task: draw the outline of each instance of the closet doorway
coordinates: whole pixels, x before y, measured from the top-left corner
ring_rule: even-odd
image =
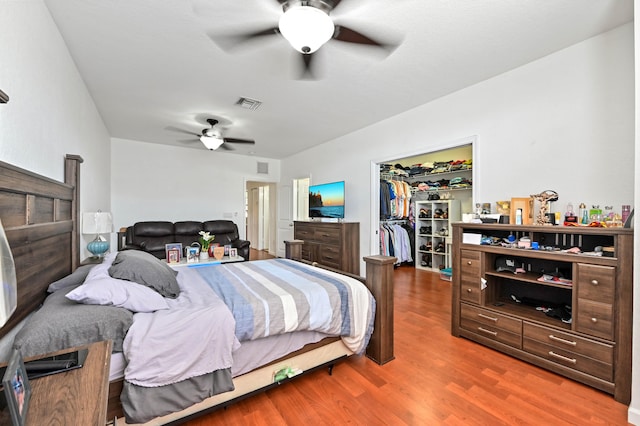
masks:
[[[413,153],[372,163],[372,182],[373,194],[372,217],[379,221],[372,221],[371,253],[388,254],[390,249],[399,261],[425,268],[437,270],[449,266],[450,262],[447,251],[450,247],[450,223],[461,220],[462,214],[474,212],[475,177],[477,166],[474,161],[477,148],[476,137],[474,136],[445,144],[434,146],[427,152]],[[391,192],[398,191],[399,197],[392,200],[386,199],[385,186],[390,186]],[[395,244],[406,243],[411,248],[393,247],[395,237]],[[404,232],[397,227],[404,227],[408,235],[404,237]],[[449,208],[454,216],[449,221]],[[394,233],[394,229],[399,230],[400,238]],[[434,214],[445,218],[433,218]]]

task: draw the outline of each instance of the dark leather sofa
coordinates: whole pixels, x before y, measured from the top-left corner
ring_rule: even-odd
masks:
[[[242,256],[245,260],[249,260],[250,250],[250,242],[239,238],[237,225],[233,221],[227,220],[212,220],[207,222],[187,221],[174,222],[162,221],[148,221],[138,222],[131,226],[127,227],[123,237],[119,239],[119,250],[134,249],[148,252],[161,259],[165,258],[165,244],[172,243],[180,243],[185,247],[199,240],[199,231],[209,232],[214,237],[213,242],[222,245],[230,245],[238,250],[238,255]]]

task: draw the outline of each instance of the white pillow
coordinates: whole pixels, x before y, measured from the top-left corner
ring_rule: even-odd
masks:
[[[106,257],[103,263],[95,266],[89,273],[83,284],[66,294],[66,298],[80,303],[113,306],[125,308],[133,312],[150,312],[169,308],[165,299],[158,293],[148,287],[129,281],[112,278],[107,271],[116,255]]]

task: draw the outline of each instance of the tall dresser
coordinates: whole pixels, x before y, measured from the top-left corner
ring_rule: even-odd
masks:
[[[631,397],[632,312],[633,274],[633,230],[620,228],[605,228],[455,223],[453,230],[452,335],[469,339],[614,395],[617,401],[629,404]],[[492,237],[499,242],[512,235],[517,240],[524,237],[538,244],[538,249],[511,247],[507,244],[479,245],[481,235]],[[580,248],[579,254],[566,250]]]
[[[360,276],[359,231],[359,222],[311,222],[295,221],[294,226],[294,239],[303,241],[302,254],[302,259]]]

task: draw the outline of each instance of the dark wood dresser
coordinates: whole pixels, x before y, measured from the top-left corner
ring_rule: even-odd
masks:
[[[359,227],[359,222],[311,222],[295,221],[294,226],[294,239],[304,241],[302,249],[302,259],[360,276]]]

